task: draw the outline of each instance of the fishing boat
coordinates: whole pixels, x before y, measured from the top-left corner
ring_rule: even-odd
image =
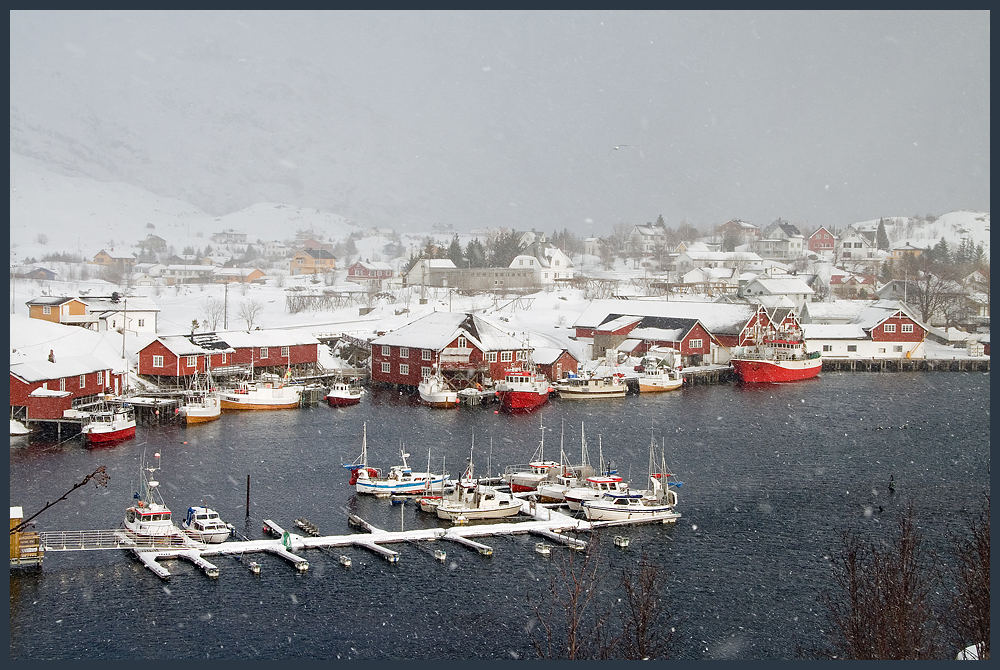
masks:
[[[183,537],[180,531],[172,522],[171,511],[164,503],[158,489],[159,482],[152,477],[159,468],[160,453],[158,452],[153,455],[157,463],[156,467],[146,467],[144,459],[140,464],[140,491],[135,492],[133,496],[135,502],[126,509],[123,525],[132,540],[154,541],[158,544],[174,544],[183,542]]]
[[[422,493],[417,502],[419,509],[426,513],[435,513],[438,505],[445,500],[453,501],[458,500],[463,493],[463,490],[468,492],[475,488],[478,483],[475,477],[473,457],[474,445],[474,432],[473,441],[467,466],[457,482],[457,486],[448,491],[433,492],[429,487]]]
[[[614,521],[621,520],[644,521],[659,521],[663,523],[673,523],[681,516],[675,510],[678,500],[675,488],[681,486],[681,482],[671,481],[674,476],[666,467],[663,457],[658,467],[654,465],[654,455],[655,443],[651,438],[649,457],[649,474],[650,488],[645,490],[606,493],[599,498],[583,501],[583,508],[586,518],[592,521]]]
[[[572,511],[582,511],[584,501],[599,498],[607,492],[625,492],[629,491],[629,485],[611,466],[611,461],[605,462],[603,456],[603,447],[600,434],[599,437],[599,460],[600,468],[599,472],[585,476],[579,484],[563,492],[563,499]],[[590,468],[591,473],[594,468]]]
[[[468,521],[476,520],[505,518],[518,514],[521,508],[522,501],[511,494],[486,485],[477,485],[471,492],[461,487],[462,494],[455,500],[442,500],[436,507],[436,513],[439,519],[454,521],[461,519]]]
[[[509,466],[502,477],[503,481],[509,485],[512,492],[526,492],[535,491],[541,482],[548,480],[554,480],[560,473],[558,462],[544,459],[544,427],[540,422],[541,438],[539,444],[531,460],[525,465]]]
[[[185,520],[181,522],[181,527],[187,535],[198,541],[211,544],[223,542],[233,534],[235,528],[230,524],[224,522],[216,511],[205,506],[194,506],[188,508]]]
[[[332,407],[348,406],[360,403],[364,390],[357,386],[342,382],[334,383],[325,397],[328,404]]]
[[[420,399],[422,403],[432,407],[445,408],[453,408],[458,406],[458,392],[450,387],[445,379],[440,372],[436,372],[421,380],[418,386],[418,391]]]
[[[822,362],[821,352],[808,352],[800,329],[782,329],[773,331],[758,338],[755,343],[743,347],[731,358],[730,362],[738,378],[745,383],[792,382],[816,377],[821,370]]]
[[[219,397],[215,393],[205,390],[194,390],[185,394],[183,401],[178,410],[179,415],[187,425],[212,421],[218,419],[221,415],[221,405]]]
[[[93,413],[81,430],[88,444],[100,444],[111,443],[131,439],[136,435],[136,422],[134,412],[131,406],[124,404],[122,406]]]
[[[547,402],[553,389],[548,380],[545,376],[522,367],[509,369],[506,371],[503,379],[495,383],[496,394],[500,401],[502,409],[509,412],[527,412],[533,410]]]
[[[393,465],[384,477],[381,471],[368,465],[366,422],[363,427],[362,453],[354,463],[342,465],[346,469],[352,470],[349,485],[355,486],[357,493],[372,494],[381,497],[388,497],[394,494],[418,494],[444,490],[453,486],[446,473],[438,474],[427,472],[413,472],[407,462],[409,454],[400,449],[403,465]]]
[[[627,387],[624,376],[621,372],[606,376],[568,376],[553,386],[558,392],[560,398],[573,399],[625,398]]]
[[[283,382],[276,383],[272,381],[241,380],[235,388],[219,391],[220,407],[225,410],[272,410],[296,408],[300,405],[302,386],[298,385],[290,385]]]
[[[683,378],[677,370],[672,368],[653,366],[644,366],[640,368],[637,378],[640,393],[655,393],[671,391],[678,389],[683,385]]]

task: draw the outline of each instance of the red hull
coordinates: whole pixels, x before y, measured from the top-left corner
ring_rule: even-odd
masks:
[[[822,360],[818,358],[801,361],[779,361],[756,359],[733,359],[731,363],[737,376],[745,383],[791,382],[817,377],[822,367]]]
[[[117,431],[98,433],[88,433],[86,437],[89,443],[96,444],[101,444],[134,438],[136,431],[136,427],[132,426]]]
[[[512,493],[521,492],[529,492],[537,490],[537,486],[528,486],[517,484],[512,483],[510,486],[510,490]]]
[[[360,398],[344,398],[327,396],[326,398],[329,406],[334,407],[355,405],[360,403]]]
[[[511,412],[521,412],[530,411],[544,404],[548,401],[549,397],[548,393],[540,394],[534,392],[512,391],[500,392],[501,400],[501,407],[505,410]]]

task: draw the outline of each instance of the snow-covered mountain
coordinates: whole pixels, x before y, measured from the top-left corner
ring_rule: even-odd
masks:
[[[946,213],[937,217],[882,217],[890,243],[894,245],[903,245],[907,243],[917,247],[932,247],[943,238],[953,250],[965,239],[971,240],[973,244],[982,244],[988,255],[990,247],[990,213],[959,210]],[[856,223],[861,228],[877,228],[879,218]]]

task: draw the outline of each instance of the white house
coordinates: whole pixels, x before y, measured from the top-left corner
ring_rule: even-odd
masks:
[[[690,248],[678,255],[675,261],[675,269],[680,273],[684,273],[692,269],[702,267],[723,267],[737,269],[744,269],[748,266],[761,263],[762,259],[757,253],[742,251],[737,252],[709,251],[694,250]]]
[[[901,302],[884,300],[868,304],[850,322],[825,324],[813,323],[802,323],[802,330],[809,351],[819,350],[824,358],[888,359],[925,358],[924,343],[928,330]]]
[[[800,309],[810,299],[814,292],[801,278],[791,275],[785,276],[760,276],[751,280],[742,288],[741,293],[743,297],[750,298],[758,296],[783,296],[788,298]]]
[[[417,286],[424,284],[433,285],[433,277],[445,270],[452,270],[456,269],[455,264],[449,259],[420,259],[413,266],[404,276],[406,285]]]

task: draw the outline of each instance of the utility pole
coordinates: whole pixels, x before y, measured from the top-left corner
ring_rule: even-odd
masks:
[[[224,286],[225,293],[224,294],[224,330],[228,330],[228,287],[229,283],[225,281]]]

